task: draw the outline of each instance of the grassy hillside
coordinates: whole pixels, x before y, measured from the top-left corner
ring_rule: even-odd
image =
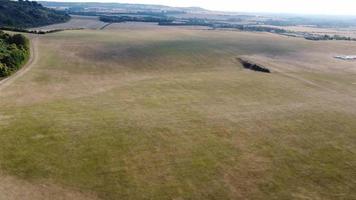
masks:
[[[34,1],[20,1],[0,0],[0,26],[15,27],[24,28],[42,26],[51,24],[64,22],[70,19],[69,15],[44,7],[40,4]]]
[[[0,32],[0,78],[4,77],[9,75],[21,67],[21,66],[27,59],[29,55],[29,40],[22,35],[18,34],[13,35],[7,34],[1,31]]]
[[[321,43],[263,33],[249,33],[229,31],[188,30],[181,28],[131,25],[127,24],[114,24],[103,31],[93,30],[67,31],[41,36],[39,40],[39,58],[32,70],[0,92],[0,169],[5,173],[50,188],[49,182],[75,190],[97,194],[102,199],[203,199],[355,199],[356,161],[356,92],[354,63],[332,59],[333,52],[347,55],[356,50],[354,43],[328,41]],[[244,69],[236,59],[242,55],[271,69],[272,74],[260,73]]]

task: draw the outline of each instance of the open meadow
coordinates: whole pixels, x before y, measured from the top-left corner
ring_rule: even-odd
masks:
[[[133,23],[113,24],[102,30],[74,30],[36,36],[37,59],[29,71],[0,90],[0,179],[7,181],[0,183],[0,199],[109,199],[172,199],[176,200],[191,199],[356,199],[356,62],[333,59],[334,55],[352,55],[356,50],[356,42],[340,41],[311,41],[272,34],[214,30],[199,30],[151,25],[137,26]],[[272,73],[262,73],[244,69],[238,61],[238,57],[249,59],[270,69]]]

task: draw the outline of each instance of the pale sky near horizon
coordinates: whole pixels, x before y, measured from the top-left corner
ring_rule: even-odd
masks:
[[[60,1],[69,2],[73,1],[78,2],[106,2],[129,3],[155,4],[173,6],[197,6],[212,10],[228,11],[251,12],[261,12],[284,13],[314,14],[339,15],[356,15],[356,0],[287,0],[48,0],[51,1]]]

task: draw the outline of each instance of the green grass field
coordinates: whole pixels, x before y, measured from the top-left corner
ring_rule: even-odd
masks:
[[[333,54],[345,54],[356,50],[356,44],[351,42],[315,42],[262,33],[247,33],[227,31],[186,30],[182,28],[136,27],[122,29],[114,26],[106,30],[89,30],[67,31],[39,37],[39,60],[31,71],[0,92],[0,168],[5,174],[37,184],[49,182],[84,193],[90,193],[100,199],[269,199],[356,199],[356,70],[355,63],[332,59]],[[248,57],[270,68],[273,73],[267,74],[245,70],[235,59],[240,56]]]

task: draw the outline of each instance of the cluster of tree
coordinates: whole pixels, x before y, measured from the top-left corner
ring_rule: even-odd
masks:
[[[250,25],[231,24],[224,23],[226,24],[215,24],[214,23],[213,28],[232,28],[237,29],[243,31],[261,32],[280,33],[278,34],[284,33],[288,32],[287,31],[283,29],[271,27],[262,26]]]
[[[130,16],[125,15],[121,16],[100,16],[100,18],[99,19],[104,22],[111,23],[131,22],[129,21],[137,22],[155,22],[159,23],[164,22],[172,22],[173,20],[167,17],[163,16]]]
[[[68,10],[67,12],[72,15],[88,16],[101,16],[102,14],[97,12],[91,11],[74,11]]]
[[[243,31],[265,32],[277,33],[281,34],[282,33],[286,33],[287,31],[283,29],[271,27],[262,26],[250,25],[245,25],[228,23],[224,23],[218,22],[211,20],[201,19],[195,18],[191,18],[191,19],[176,21],[159,22],[159,25],[166,26],[207,26],[216,29],[220,28],[221,29],[237,29]]]
[[[0,31],[0,77],[4,77],[9,75],[20,68],[23,64],[28,59],[29,55],[29,42],[27,38],[20,34],[11,35]]]
[[[316,40],[314,41],[323,40],[339,40],[352,41],[356,41],[356,38],[346,37],[348,36],[332,35],[334,36],[328,35],[308,35],[304,37],[305,39],[310,40]]]
[[[188,18],[190,19],[186,19],[177,21],[167,21],[159,22],[159,25],[164,26],[204,26],[213,27],[214,25],[214,23],[206,20],[205,19],[193,18]]]
[[[22,0],[16,1],[4,0],[0,0],[0,26],[24,28],[35,27],[64,22],[68,21],[71,18],[68,14],[44,7],[40,4],[34,1],[27,1]]]

